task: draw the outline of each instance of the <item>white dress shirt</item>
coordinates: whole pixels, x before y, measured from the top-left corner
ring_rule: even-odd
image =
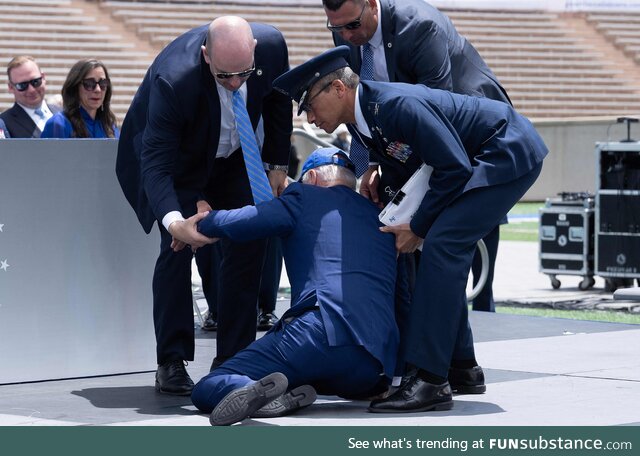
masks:
[[[239,136],[237,132],[232,102],[233,92],[226,89],[216,81],[216,86],[219,96],[221,112],[220,125],[220,134],[218,146],[216,153],[216,158],[227,158],[235,151],[241,147]],[[180,211],[171,211],[162,218],[162,225],[168,230],[172,222],[185,220]],[[247,100],[247,87],[245,82],[238,90],[239,90],[244,100]]]

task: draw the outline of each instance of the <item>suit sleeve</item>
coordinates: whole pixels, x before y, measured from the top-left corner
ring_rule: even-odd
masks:
[[[414,153],[418,153],[423,162],[434,168],[429,183],[430,189],[426,194],[411,222],[411,230],[423,239],[438,215],[450,202],[461,194],[472,173],[472,168],[464,148],[453,128],[447,120],[429,104],[421,100],[410,98],[403,98],[384,105],[384,109],[388,114],[388,124],[384,125],[383,130],[396,132],[398,140],[408,144]]]
[[[413,41],[413,48],[409,47],[410,52],[406,57],[406,62],[410,62],[415,79],[414,83],[419,83],[432,88],[436,88],[451,91],[453,90],[453,81],[451,73],[451,63],[448,50],[449,46],[448,39],[446,33],[433,22],[427,21],[422,21],[417,23],[412,31]]]
[[[281,196],[270,201],[253,206],[247,206],[237,209],[212,211],[206,218],[199,222],[198,229],[204,235],[210,237],[223,237],[238,242],[242,242],[276,236],[285,236],[295,228],[296,222],[303,210],[302,197],[302,184],[295,183],[288,186]]]
[[[291,142],[293,107],[291,98],[276,90],[272,89],[264,99],[262,113],[264,121],[264,127],[265,139],[262,152],[262,160],[267,163],[278,165],[288,165]],[[288,52],[286,44],[281,34],[277,32],[273,36],[269,58],[273,65],[277,67],[273,79],[289,70]]]
[[[160,220],[168,213],[172,211],[182,211],[174,188],[173,173],[174,165],[178,157],[181,134],[182,118],[178,106],[178,100],[170,83],[158,76],[152,83],[147,114],[148,119],[142,141],[141,164],[141,172],[144,189],[155,217]]]

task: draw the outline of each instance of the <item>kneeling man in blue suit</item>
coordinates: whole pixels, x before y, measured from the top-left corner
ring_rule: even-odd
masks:
[[[473,97],[411,84],[361,81],[348,65],[349,48],[341,46],[315,57],[278,77],[273,87],[291,96],[306,113],[308,121],[330,133],[341,123],[353,124],[353,130],[369,148],[382,173],[392,172],[404,182],[424,163],[432,168],[428,190],[420,191],[421,203],[410,222],[382,229],[396,234],[396,248],[403,253],[413,252],[423,243],[423,249],[408,317],[407,330],[401,334],[404,347],[402,356],[412,367],[398,390],[386,398],[372,402],[369,411],[387,413],[447,410],[453,406],[452,390],[478,392],[485,391],[483,371],[476,361],[466,301],[465,290],[477,241],[492,231],[532,185],[540,173],[547,148],[531,123],[508,104],[485,98]]]
[[[394,317],[394,290],[396,259],[394,235],[381,233],[377,207],[355,191],[355,167],[346,154],[336,148],[325,148],[314,151],[303,166],[301,181],[288,186],[279,198],[253,206],[198,214],[172,226],[172,235],[182,242],[198,248],[203,234],[211,238],[227,238],[239,242],[274,236],[282,237],[284,258],[291,285],[291,307],[272,330],[201,379],[192,391],[192,401],[201,411],[212,412],[210,422],[215,425],[232,424],[248,416],[269,417],[282,415],[314,402],[316,393],[349,397],[363,397],[385,391],[395,366],[399,336]]]

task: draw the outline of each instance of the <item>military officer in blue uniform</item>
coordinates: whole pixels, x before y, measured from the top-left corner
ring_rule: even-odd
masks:
[[[282,240],[284,258],[291,285],[291,307],[272,330],[204,377],[194,388],[191,399],[200,410],[211,413],[212,424],[230,424],[248,416],[274,416],[292,411],[315,397],[311,387],[321,393],[349,397],[362,397],[385,390],[395,366],[399,334],[394,318],[393,299],[396,262],[393,236],[381,232],[377,206],[356,192],[355,167],[346,154],[333,146],[314,151],[303,165],[301,183],[291,183],[280,197],[271,201],[230,211],[213,211],[200,221],[197,232],[195,223],[205,215],[199,213],[185,222],[175,224],[174,237],[197,247],[200,233],[212,238],[228,238],[240,242],[278,235]],[[266,409],[254,414],[274,392],[281,392],[288,385],[290,392]],[[286,380],[279,376],[263,378],[275,372],[283,374]],[[246,396],[263,398],[248,401]]]
[[[417,368],[393,395],[370,403],[371,412],[407,412],[448,409],[453,405],[448,368],[471,370],[478,368],[474,352],[472,332],[468,322],[465,289],[477,241],[493,229],[538,177],[548,150],[530,122],[507,104],[492,100],[457,94],[420,85],[363,81],[348,67],[349,48],[341,46],[324,53],[284,74],[274,81],[274,87],[290,95],[307,114],[308,120],[329,133],[342,123],[353,124],[381,165],[382,170],[413,170],[423,162],[434,168],[429,183],[430,187],[410,223],[381,229],[396,234],[396,247],[401,252],[412,252],[423,242],[423,255],[418,269],[404,352],[406,361]]]

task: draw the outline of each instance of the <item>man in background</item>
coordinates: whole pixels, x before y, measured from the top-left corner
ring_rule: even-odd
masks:
[[[24,55],[13,58],[9,63],[7,68],[8,84],[8,89],[14,96],[15,102],[12,107],[0,114],[0,118],[4,121],[11,138],[39,138],[47,120],[61,109],[55,106],[48,106],[45,100],[46,90],[46,78],[33,57]]]

